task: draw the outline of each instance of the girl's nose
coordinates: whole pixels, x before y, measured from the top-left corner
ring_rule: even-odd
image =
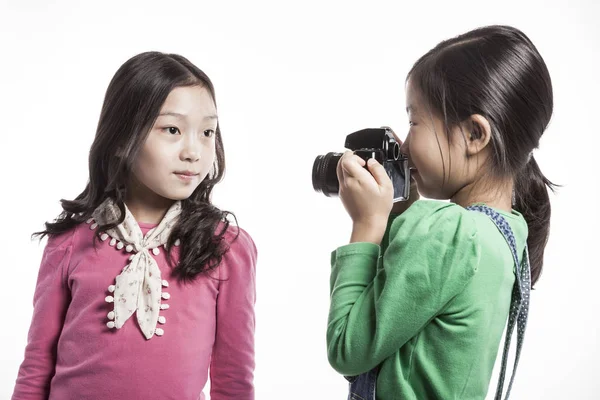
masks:
[[[180,153],[180,158],[184,161],[189,161],[191,162],[198,161],[200,157],[200,145],[199,141],[194,138],[195,135],[186,135],[186,136],[183,142],[183,146]]]

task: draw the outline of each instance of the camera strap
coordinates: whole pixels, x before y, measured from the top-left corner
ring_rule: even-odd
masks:
[[[509,398],[521,352],[526,326],[528,316],[531,285],[531,275],[527,243],[525,247],[523,259],[519,262],[515,237],[506,219],[498,212],[487,206],[478,204],[467,207],[467,210],[477,211],[486,214],[494,223],[504,237],[510,248],[512,253],[515,265],[515,282],[512,293],[501,367],[497,388],[495,396],[495,400],[501,400],[506,373],[508,358],[512,336],[515,326],[517,326],[517,341],[513,372],[510,380],[505,399]]]

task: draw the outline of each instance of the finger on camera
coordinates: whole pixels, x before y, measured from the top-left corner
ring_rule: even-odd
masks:
[[[369,170],[375,179],[378,185],[382,186],[386,185],[390,183],[390,179],[384,167],[377,160],[372,158],[373,159],[369,159],[368,166]]]
[[[365,166],[366,164],[365,160],[358,156],[352,151],[350,150],[346,150],[343,154],[340,160],[340,162],[344,160],[353,160],[357,162],[362,166]]]
[[[345,161],[353,154],[351,151],[347,151],[342,154],[342,155],[338,161],[336,168],[336,172],[337,174],[339,182],[343,179],[344,175],[343,164],[348,161]]]
[[[345,158],[343,157],[340,161],[341,167],[343,171],[345,176],[358,177],[364,177],[364,174],[368,172],[364,168],[365,162],[363,159],[355,155],[351,155]]]

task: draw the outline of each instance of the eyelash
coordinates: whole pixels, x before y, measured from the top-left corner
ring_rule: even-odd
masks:
[[[169,126],[171,127],[166,127],[162,129],[164,130],[171,134],[175,134],[170,130],[174,129],[177,131],[175,133],[179,133],[180,132],[178,128],[177,127]]]
[[[410,127],[415,126],[416,126],[416,123],[415,123],[411,121],[409,121],[409,126],[412,126]]]
[[[180,132],[179,128],[173,126],[169,126],[169,127],[162,128],[162,129],[170,134],[173,134],[180,133]],[[210,138],[210,137],[214,136],[215,132],[214,130],[210,129],[208,130],[206,130],[202,133],[204,133],[205,137]],[[176,132],[172,132],[171,130],[175,128]],[[210,133],[207,137],[207,132],[211,132]]]

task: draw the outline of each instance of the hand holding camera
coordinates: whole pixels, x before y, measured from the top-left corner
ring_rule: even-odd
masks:
[[[337,165],[337,174],[339,182],[339,196],[345,208],[353,222],[353,229],[350,242],[367,242],[380,243],[386,228],[386,223],[393,204],[393,185],[383,166],[374,157],[366,160],[348,150],[341,158]]]
[[[350,134],[346,138],[345,147],[361,158],[366,161],[370,158],[375,158],[384,168],[392,182],[394,190],[393,202],[406,201],[409,197],[410,185],[406,184],[410,177],[410,172],[406,156],[400,154],[400,144],[390,127],[364,129]],[[314,190],[322,193],[328,197],[338,196],[339,190],[339,183],[336,171],[336,167],[343,154],[331,152],[324,155],[317,156],[313,164],[312,181]]]
[[[353,133],[346,137],[345,147],[353,151],[348,151],[344,154],[331,152],[316,158],[313,167],[313,188],[329,197],[339,195],[354,224],[351,242],[366,241],[379,244],[384,233],[388,217],[394,203],[399,204],[409,199],[410,189],[410,172],[407,158],[400,154],[400,142],[389,127],[364,129]]]

